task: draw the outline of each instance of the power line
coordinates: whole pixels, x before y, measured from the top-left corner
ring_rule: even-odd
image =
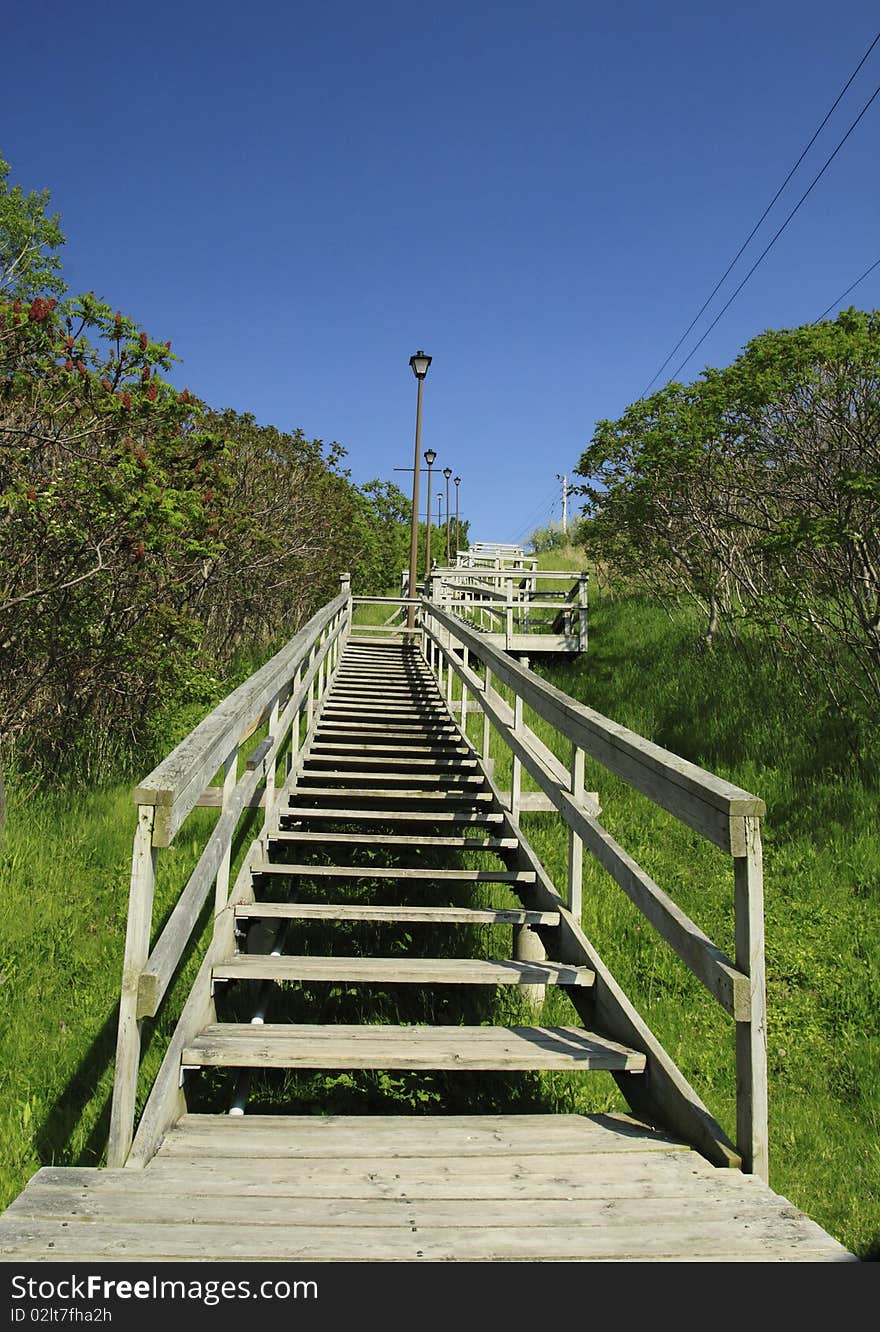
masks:
[[[862,58],[781,185],[741,246],[710,294],[642,393],[643,398],[666,367],[707,308],[776,203],[871,53],[880,39],[880,31],[878,31]]]
[[[821,178],[849,137],[880,93],[880,83],[873,93],[812,181],[795,206],[709,326],[678,368],[673,374],[672,379],[676,379],[688,362],[712,331],[793,218]]]
[[[555,499],[556,487],[554,486],[553,490],[540,501],[530,512],[524,523],[523,527],[519,535],[528,535],[532,529],[534,523],[538,517],[543,515],[547,505],[552,499]],[[511,541],[518,542],[518,536],[511,537]]]
[[[814,324],[821,322],[833,309],[838,308],[841,302],[872,272],[880,265],[880,258],[878,258],[861,275],[834,301],[827,308],[818,318],[813,321]]]

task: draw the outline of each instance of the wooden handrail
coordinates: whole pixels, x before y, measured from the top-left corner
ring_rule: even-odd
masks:
[[[266,664],[225,699],[134,789],[133,798],[137,805],[150,805],[156,808],[153,842],[154,846],[169,846],[184,820],[195,806],[208,781],[232,749],[278,696],[326,627],[347,603],[347,593],[341,593],[325,606]]]
[[[318,709],[332,679],[353,619],[350,579],[344,574],[340,594],[326,605],[263,667],[222,701],[134,791],[139,810],[133,857],[107,1164],[124,1165],[132,1141],[141,1043],[140,1020],[156,1014],[190,942],[212,887],[215,892],[215,934],[228,913],[232,844],[243,812],[259,804],[258,791],[264,791],[264,838],[275,806],[277,760],[289,736],[292,744],[288,762],[293,769],[300,746],[301,717],[305,712],[307,732],[312,731]],[[206,792],[219,795],[220,815],[155,944],[150,948],[158,851],[169,846],[191,811],[205,801]],[[239,777],[241,745],[266,721],[270,732],[255,748]],[[222,786],[214,788],[206,784],[222,769]]]
[[[592,853],[651,924],[736,1023],[737,1147],[745,1169],[768,1178],[766,1018],[760,818],[767,810],[762,799],[676,755],[569,697],[492,645],[473,628],[435,603],[425,600],[422,611],[424,652],[431,666],[452,708],[452,678],[461,681],[460,725],[464,734],[472,695],[483,715],[483,759],[489,756],[489,726],[493,727],[512,754],[510,817],[518,822],[521,797],[521,768],[526,768],[569,829],[569,908],[580,918],[581,846]],[[583,790],[584,753],[727,852],[733,859],[736,959],[728,958],[671,899],[600,824]],[[572,745],[572,762],[569,770],[523,720],[523,704],[528,706]],[[512,691],[513,706],[498,693],[497,683]],[[483,677],[473,668],[472,659],[484,667]]]

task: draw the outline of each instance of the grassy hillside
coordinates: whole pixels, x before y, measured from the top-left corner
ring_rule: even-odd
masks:
[[[576,662],[536,664],[537,672],[588,705],[766,799],[768,811],[764,824],[770,1068],[771,1184],[856,1252],[875,1250],[880,1236],[880,1042],[876,1022],[880,993],[880,845],[877,835],[878,782],[876,770],[848,750],[843,722],[832,711],[805,707],[787,670],[753,654],[745,657],[722,643],[709,653],[700,647],[685,610],[672,617],[642,599],[592,594],[590,651]],[[661,1039],[728,1130],[733,1131],[732,1027],[605,874],[586,859],[584,926]],[[718,944],[733,952],[729,860],[597,767],[588,765],[587,788],[599,790],[605,826]],[[549,816],[529,816],[526,830],[562,884],[565,844]]]

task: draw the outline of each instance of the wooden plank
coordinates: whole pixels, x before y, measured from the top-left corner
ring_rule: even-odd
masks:
[[[358,742],[332,741],[315,741],[311,747],[311,755],[315,758],[322,757],[326,751],[329,758],[336,754],[346,754],[355,757],[359,754],[380,756],[385,753],[399,756],[401,751],[397,745],[384,743],[381,739],[375,740],[365,738]],[[439,759],[450,759],[471,753],[469,747],[463,744],[457,745],[414,745],[407,748],[407,754],[423,754]]]
[[[299,807],[283,811],[284,817],[300,820],[314,819],[353,822],[393,822],[410,821],[422,823],[450,823],[456,825],[484,826],[503,823],[503,814],[493,810],[467,812],[435,810],[423,811],[401,810],[377,810]]]
[[[484,638],[433,605],[429,615],[490,666],[495,676],[507,685],[546,721],[628,783],[733,855],[744,854],[744,833],[740,825],[744,815],[762,815],[767,811],[764,802],[750,793],[698,767],[570,698],[486,643]]]
[[[565,1197],[560,1190],[552,1198],[515,1198],[457,1199],[408,1197],[335,1198],[326,1200],[285,1196],[272,1198],[239,1196],[231,1208],[229,1197],[205,1197],[195,1187],[191,1194],[138,1194],[134,1200],[119,1192],[96,1197],[87,1190],[76,1192],[48,1190],[24,1199],[7,1214],[13,1226],[28,1220],[65,1220],[77,1228],[102,1224],[265,1226],[267,1248],[277,1243],[276,1227],[331,1228],[343,1232],[365,1227],[453,1228],[492,1231],[500,1227],[561,1228],[568,1226],[583,1230],[602,1227],[631,1230],[640,1223],[647,1229],[674,1232],[681,1223],[682,1206],[686,1204],[688,1226],[703,1224],[733,1229],[730,1213],[731,1199],[722,1188],[712,1197],[694,1193],[676,1198],[613,1200]],[[740,1190],[734,1199],[741,1230],[785,1219],[788,1209],[782,1199],[774,1205],[765,1198]]]
[[[321,767],[312,771],[305,765],[300,774],[298,786],[309,790],[312,782],[325,783],[332,779],[344,790],[348,784],[361,784],[373,780],[388,784],[395,782],[410,783],[416,781],[420,784],[448,784],[452,786],[478,786],[482,784],[482,776],[471,772],[462,772],[457,767],[438,771],[427,771],[423,768],[398,772],[382,767],[376,770],[346,770]]]
[[[440,1114],[429,1116],[412,1114],[370,1115],[252,1115],[234,1123],[224,1114],[188,1114],[178,1122],[162,1147],[163,1156],[174,1146],[202,1144],[209,1153],[258,1155],[274,1145],[286,1155],[323,1156],[389,1154],[396,1156],[442,1156],[446,1165],[466,1155],[483,1154],[488,1161],[504,1154],[529,1155],[571,1151],[585,1157],[592,1153],[647,1152],[675,1149],[687,1153],[691,1171],[715,1178],[716,1170],[686,1144],[662,1130],[623,1113],[585,1114],[539,1113],[458,1115]]]
[[[98,1254],[102,1261],[204,1261],[207,1255],[224,1262],[297,1261],[360,1262],[431,1261],[695,1261],[856,1261],[825,1238],[802,1237],[785,1221],[747,1229],[733,1225],[683,1222],[674,1231],[596,1227],[424,1228],[406,1224],[394,1227],[287,1227],[273,1233],[272,1257],[266,1258],[267,1231],[263,1226],[193,1225],[86,1224],[65,1229],[52,1222],[24,1219],[3,1226],[1,1262],[33,1257],[45,1261],[93,1261]]]
[[[342,844],[353,847],[366,846],[424,847],[432,846],[473,851],[511,850],[516,844],[516,840],[511,838],[497,838],[454,836],[430,836],[426,835],[342,833],[287,829],[272,831],[269,842],[298,842],[326,844]]]
[[[450,882],[474,882],[520,884],[535,883],[535,874],[530,871],[517,871],[456,868],[448,869],[402,866],[336,866],[317,864],[278,864],[265,862],[255,867],[257,873],[290,877],[346,879],[383,879],[437,883]]]
[[[449,791],[405,790],[384,788],[322,787],[315,786],[306,788],[298,787],[292,793],[292,798],[299,799],[319,796],[350,799],[372,799],[409,800],[422,802],[443,801],[450,803],[491,802],[492,798],[488,792],[463,790],[459,791]]]
[[[259,1026],[226,1023],[209,1026],[183,1050],[182,1063],[193,1066],[495,1070],[520,1071],[539,1069],[593,1069],[641,1072],[645,1066],[645,1056],[579,1028],[418,1027],[276,1024]]]
[[[445,760],[436,757],[422,758],[401,757],[398,750],[394,754],[380,755],[360,754],[356,755],[316,753],[313,746],[308,759],[308,767],[320,772],[337,771],[348,774],[367,765],[372,769],[389,770],[396,768],[405,768],[408,773],[414,770],[429,770],[445,773],[477,768],[476,760],[456,753]]]
[[[736,961],[747,975],[749,1021],[738,1021],[736,1031],[737,1106],[737,1141],[744,1158],[744,1168],[754,1172],[766,1182],[769,1173],[768,1132],[767,1020],[766,1011],[762,850],[758,818],[748,818],[746,822],[747,854],[734,860],[736,940]]]
[[[281,903],[257,902],[236,908],[236,918],[275,918],[298,919],[365,920],[396,922],[427,922],[439,924],[519,924],[555,926],[559,923],[558,913],[506,908],[493,909],[487,908],[380,906],[356,904],[310,903],[285,902]]]
[[[588,969],[549,961],[452,958],[334,956],[252,955],[241,954],[229,960],[215,965],[212,974],[214,980],[244,981],[265,980],[276,982],[329,982],[436,985],[534,985],[589,986],[594,978]]]

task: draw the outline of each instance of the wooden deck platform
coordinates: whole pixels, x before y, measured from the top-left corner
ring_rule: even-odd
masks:
[[[858,1261],[822,1229],[753,1175],[713,1167],[686,1145],[623,1116],[526,1115],[309,1117],[189,1115],[176,1124],[145,1169],[42,1169],[0,1219],[0,1262],[115,1261],[515,1262],[559,1261],[831,1262]]]

